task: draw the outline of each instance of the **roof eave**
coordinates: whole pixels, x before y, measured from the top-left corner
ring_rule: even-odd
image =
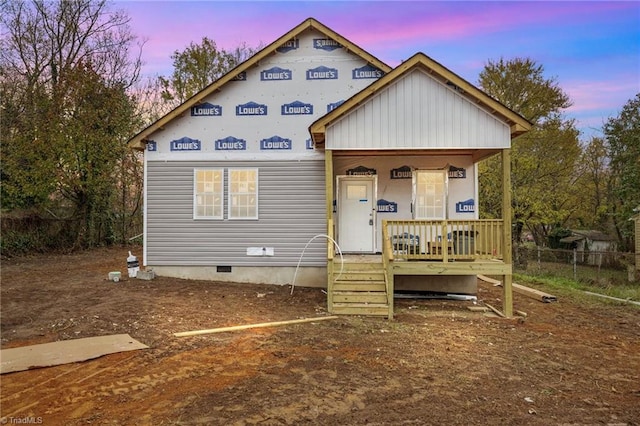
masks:
[[[531,130],[531,125],[525,126],[520,123],[515,123],[510,126],[510,130],[511,138],[513,139]]]
[[[131,139],[128,143],[128,147],[131,149],[140,151],[144,151],[146,148],[146,144],[145,140],[136,138],[135,139]]]

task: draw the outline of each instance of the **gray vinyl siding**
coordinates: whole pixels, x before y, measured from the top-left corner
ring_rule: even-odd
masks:
[[[324,165],[323,161],[310,161],[204,162],[160,162],[148,161],[147,166],[147,264],[151,266],[215,266],[219,265],[238,266],[296,266],[307,242],[318,234],[326,234],[326,211]],[[225,173],[225,220],[193,219],[194,169],[211,168],[233,168],[237,167],[258,168],[258,220],[227,220],[227,177]],[[326,266],[326,240],[317,237],[306,249],[301,266]],[[274,257],[246,256],[247,247],[274,247]]]

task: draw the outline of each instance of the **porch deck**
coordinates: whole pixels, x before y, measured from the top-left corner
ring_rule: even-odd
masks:
[[[332,313],[386,316],[393,319],[393,300],[395,276],[404,275],[447,276],[494,275],[508,277],[512,276],[512,265],[503,259],[503,220],[446,221],[385,221],[382,229],[383,249],[381,254],[335,256],[332,244],[329,249],[328,270],[328,309]],[[506,303],[505,314],[510,314]]]

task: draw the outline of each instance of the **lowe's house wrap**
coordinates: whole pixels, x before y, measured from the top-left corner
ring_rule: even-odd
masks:
[[[177,140],[170,141],[170,147],[171,151],[200,151],[202,146],[200,140],[192,139],[188,137],[184,137]]]
[[[313,115],[313,105],[308,103],[304,103],[300,101],[296,101],[291,103],[282,105],[281,110],[281,115]]]
[[[291,80],[293,74],[291,70],[278,67],[273,67],[266,70],[261,71],[260,75],[260,79],[263,81]]]
[[[212,104],[208,102],[207,102],[191,108],[191,117],[195,117],[222,116],[222,106]]]
[[[306,73],[306,80],[329,80],[338,79],[338,74],[339,72],[337,68],[332,68],[325,66],[319,66],[312,69],[308,69]]]
[[[292,150],[292,141],[289,139],[283,138],[279,136],[274,136],[267,139],[260,140],[260,150]]]
[[[221,139],[215,141],[215,150],[240,150],[242,151],[247,149],[247,144],[245,140],[237,138],[232,136],[228,136],[227,138]]]
[[[248,103],[237,105],[236,108],[236,116],[263,116],[268,115],[268,106],[265,104],[259,104],[255,102],[246,102]]]

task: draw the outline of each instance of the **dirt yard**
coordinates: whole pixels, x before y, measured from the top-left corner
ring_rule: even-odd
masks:
[[[514,308],[527,313],[526,319],[504,319],[466,309],[474,302],[396,299],[396,319],[345,317],[333,320],[188,337],[173,337],[175,332],[327,315],[325,294],[321,290],[296,287],[292,296],[290,287],[231,284],[161,278],[150,281],[125,278],[117,284],[106,280],[110,271],[120,270],[126,278],[126,248],[96,250],[72,255],[52,255],[2,261],[1,322],[2,349],[58,340],[126,333],[151,348],[144,350],[118,353],[83,362],[1,375],[1,423],[35,423],[49,425],[392,425],[640,425],[640,308],[561,293],[557,303],[545,304],[514,293]],[[500,306],[501,289],[480,281],[478,302]]]

